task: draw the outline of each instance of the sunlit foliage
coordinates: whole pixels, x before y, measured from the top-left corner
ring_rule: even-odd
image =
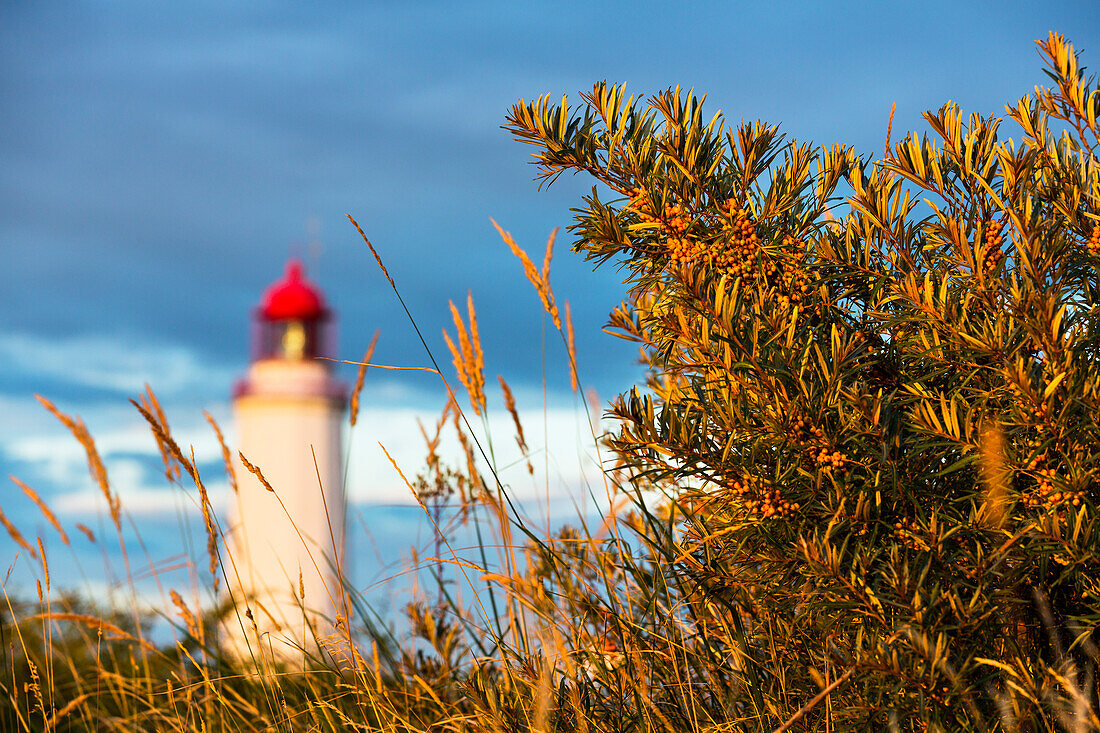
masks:
[[[1096,725],[1095,633],[1100,617],[1097,511],[1100,489],[1100,172],[1097,155],[1100,95],[1064,39],[1053,34],[1038,45],[1053,84],[1006,106],[1007,118],[966,115],[951,103],[924,116],[929,130],[888,144],[882,157],[784,139],[777,127],[707,116],[700,98],[676,88],[641,101],[617,86],[598,83],[577,108],[545,98],[513,107],[507,129],[536,148],[535,163],[546,182],[566,172],[586,172],[598,181],[572,225],[577,252],[622,266],[631,297],[611,315],[610,329],[639,344],[650,369],[649,388],[622,395],[612,406],[621,426],[609,444],[636,484],[663,487],[687,517],[673,571],[690,581],[685,615],[724,663],[714,668],[727,689],[730,719],[752,708],[780,723],[840,679],[844,680],[800,718],[808,729],[883,726],[1028,730],[1053,726],[1067,710]],[[1014,121],[1016,140],[1003,132]]]

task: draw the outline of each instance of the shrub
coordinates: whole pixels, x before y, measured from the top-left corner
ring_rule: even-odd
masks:
[[[773,125],[743,123],[727,128],[720,114],[705,118],[702,99],[675,88],[644,102],[618,86],[598,83],[577,108],[545,98],[513,106],[506,129],[533,146],[540,177],[551,182],[564,172],[586,172],[599,182],[575,214],[575,249],[598,263],[614,260],[623,268],[630,298],[611,314],[610,329],[640,345],[650,368],[649,388],[621,395],[611,407],[621,426],[609,442],[635,487],[667,490],[687,522],[659,568],[684,593],[673,611],[700,640],[712,662],[680,671],[709,690],[698,701],[712,722],[770,729],[794,718],[803,729],[1046,729],[1060,722],[1098,727],[1095,630],[1100,618],[1097,505],[1100,495],[1100,169],[1097,157],[1100,94],[1061,35],[1037,44],[1054,84],[1005,107],[1020,139],[1001,139],[1002,118],[965,115],[951,102],[925,116],[930,134],[910,133],[875,159],[841,145],[820,148],[784,138]],[[654,514],[642,535],[660,536]]]

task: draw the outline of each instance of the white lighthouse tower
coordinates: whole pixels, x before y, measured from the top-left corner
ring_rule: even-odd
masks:
[[[321,291],[304,277],[302,263],[290,259],[283,278],[269,287],[253,316],[252,361],[247,375],[236,385],[233,404],[239,447],[244,457],[261,471],[271,490],[243,466],[237,466],[239,489],[229,522],[233,565],[227,574],[237,607],[227,626],[233,649],[242,656],[273,655],[278,661],[294,661],[317,649],[316,640],[332,634],[337,613],[343,606],[337,567],[342,570],[345,506],[342,467],[341,426],[346,404],[346,388],[332,374],[332,363],[316,357],[334,356],[334,328]]]

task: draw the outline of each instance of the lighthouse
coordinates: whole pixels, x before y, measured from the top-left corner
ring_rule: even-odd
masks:
[[[319,357],[334,357],[335,331],[331,313],[320,290],[306,278],[300,261],[289,260],[283,278],[269,286],[252,318],[252,360],[247,373],[234,388],[233,410],[240,453],[261,472],[267,485],[242,465],[237,465],[238,489],[229,519],[232,564],[226,571],[236,610],[227,624],[232,649],[243,657],[264,655],[283,662],[302,661],[303,655],[317,651],[317,640],[332,635],[337,615],[343,607],[342,587],[337,570],[343,570],[345,500],[343,484],[341,430],[348,390],[333,374],[332,362]]]

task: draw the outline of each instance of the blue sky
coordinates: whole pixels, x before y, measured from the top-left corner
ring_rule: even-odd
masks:
[[[151,440],[127,402],[147,381],[159,392],[181,441],[193,443],[208,475],[217,476],[217,452],[201,418],[204,407],[226,423],[231,382],[247,365],[247,314],[292,251],[302,254],[340,316],[341,357],[357,359],[377,327],[382,333],[376,358],[386,364],[423,365],[427,361],[386,283],[344,215],[354,214],[375,243],[434,348],[443,351],[440,329],[449,325],[447,302],[474,292],[490,372],[510,379],[532,421],[546,425],[554,484],[576,488],[587,448],[558,343],[543,339],[539,302],[488,222],[491,216],[537,254],[551,229],[566,225],[589,181],[570,177],[539,193],[525,149],[499,128],[516,99],[578,92],[598,80],[623,81],[643,95],[675,84],[694,88],[731,119],[765,119],[798,139],[850,143],[867,153],[881,150],[891,104],[897,102],[894,137],[921,126],[920,113],[952,99],[969,111],[996,113],[1044,80],[1033,42],[1053,29],[1068,34],[1092,68],[1100,62],[1100,5],[1092,2],[765,3],[465,3],[404,1],[358,3],[4,3],[0,8],[0,244],[6,281],[0,292],[0,474],[17,473],[63,509],[65,521],[81,521],[96,507],[79,448],[33,400],[36,391],[83,417],[104,448],[113,480],[145,523],[163,521],[164,480],[157,481]],[[373,426],[353,439],[353,496],[362,501],[399,502],[400,487],[379,459],[374,439],[385,439],[407,462],[416,462],[415,417],[441,408],[444,393],[424,374],[372,374],[364,395]],[[558,297],[573,303],[582,373],[605,399],[638,379],[630,347],[599,331],[607,312],[623,296],[619,278],[611,266],[593,274],[562,237],[552,274]],[[13,484],[0,491],[0,507],[32,536],[41,521]],[[0,556],[14,555],[14,545],[0,535]],[[550,410],[541,409],[544,375]],[[503,422],[499,442],[512,439]]]

